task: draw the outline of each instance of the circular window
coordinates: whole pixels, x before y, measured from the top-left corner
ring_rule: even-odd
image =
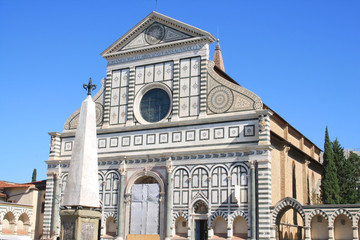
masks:
[[[161,120],[166,117],[170,109],[170,98],[167,92],[162,89],[156,88],[152,89],[145,93],[141,100],[140,105],[140,112],[144,120],[148,121],[149,122],[157,122]]]
[[[139,123],[154,123],[164,121],[166,120],[170,113],[172,108],[171,97],[171,91],[166,85],[158,83],[151,83],[146,85],[140,90],[135,98],[134,105],[134,113],[135,117]]]

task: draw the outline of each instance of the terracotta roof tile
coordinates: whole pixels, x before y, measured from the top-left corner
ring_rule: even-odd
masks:
[[[4,181],[0,181],[0,188],[21,188],[33,186],[34,184],[27,183],[23,184],[13,183]]]

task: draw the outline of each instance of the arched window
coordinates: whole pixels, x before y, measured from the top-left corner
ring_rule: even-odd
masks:
[[[195,170],[192,175],[192,187],[195,188],[207,188],[208,186],[208,175],[207,171],[203,168],[199,168]]]
[[[178,169],[174,174],[174,184],[173,203],[175,205],[188,204],[189,199],[189,177],[188,172],[184,169]]]
[[[223,167],[216,167],[212,172],[212,176],[211,174],[212,179],[211,184],[212,188],[211,193],[211,202],[212,204],[216,204],[227,203],[228,201],[228,175],[226,169]]]
[[[104,179],[102,175],[100,174],[98,174],[99,190],[99,197],[101,201],[103,200],[104,186],[103,181],[104,183]]]
[[[247,203],[248,201],[248,172],[247,170],[244,166],[240,165],[239,166],[235,166],[231,171],[231,192],[232,190],[231,198],[231,202],[233,203],[237,203],[239,198],[241,203]],[[235,193],[235,188],[239,188],[240,196],[236,196]]]
[[[119,177],[117,176],[119,175],[114,172],[111,172],[107,174],[105,182],[105,191],[104,206],[107,207],[112,206],[116,206],[117,204]]]

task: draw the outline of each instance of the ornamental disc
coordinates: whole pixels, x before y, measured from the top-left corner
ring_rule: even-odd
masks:
[[[215,113],[222,113],[227,111],[232,106],[233,102],[233,95],[230,89],[227,88],[222,86],[218,86],[211,90],[208,96],[208,106],[211,111]]]
[[[145,39],[147,43],[152,44],[156,44],[160,42],[164,37],[165,33],[165,30],[163,26],[159,24],[155,23],[156,24],[153,24],[149,27],[146,29],[145,34]]]

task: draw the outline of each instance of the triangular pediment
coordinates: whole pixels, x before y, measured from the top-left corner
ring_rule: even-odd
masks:
[[[181,40],[193,37],[185,33],[166,26],[157,22],[155,22],[145,30],[142,32],[129,43],[122,48],[120,49],[123,50],[137,48],[149,46],[157,44],[166,43],[174,41]]]
[[[215,37],[207,32],[192,26],[166,16],[156,12],[153,12],[145,18],[103,52],[101,55],[106,58],[138,51],[145,51],[160,47],[170,47],[171,45],[180,43],[187,44],[193,41],[197,42],[202,41],[210,43],[215,41]]]

